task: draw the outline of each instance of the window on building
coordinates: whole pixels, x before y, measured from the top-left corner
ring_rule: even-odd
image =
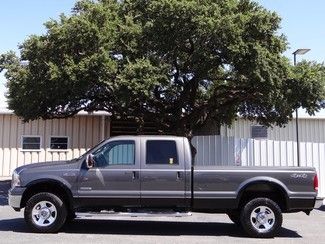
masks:
[[[149,164],[178,164],[178,160],[176,143],[175,141],[163,140],[148,140],[146,144],[146,163]]]
[[[267,127],[259,125],[255,125],[251,127],[252,131],[252,138],[261,139],[266,139],[268,136],[268,132]]]
[[[40,136],[22,136],[22,149],[25,150],[40,150],[41,139]]]
[[[64,150],[68,149],[68,137],[51,137],[50,140],[50,149],[53,150]]]
[[[96,162],[96,166],[99,167],[105,167],[109,165],[134,165],[135,161],[135,145],[134,141],[124,140],[122,141],[116,141],[107,143],[107,144],[100,148],[95,152],[94,153],[94,157]]]

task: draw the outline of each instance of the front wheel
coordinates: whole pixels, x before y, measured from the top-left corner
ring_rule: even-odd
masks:
[[[34,232],[38,232],[49,233],[57,232],[64,224],[66,220],[67,216],[67,211],[65,206],[62,200],[57,196],[51,193],[43,192],[44,193],[39,193],[31,197],[26,204],[24,214],[25,220]]]
[[[270,238],[275,236],[280,229],[282,224],[282,213],[280,208],[277,203],[276,203],[270,199],[266,198],[257,198],[248,202],[242,209],[240,217],[241,225],[248,235],[259,238]]]

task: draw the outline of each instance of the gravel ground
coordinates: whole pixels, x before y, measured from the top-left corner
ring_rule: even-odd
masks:
[[[158,218],[112,218],[109,220],[76,220],[70,224],[65,226],[62,231],[56,234],[39,234],[31,233],[25,223],[23,217],[23,212],[16,212],[7,205],[7,191],[10,186],[10,181],[2,181],[0,184],[0,243],[7,243],[96,243],[139,243],[143,244],[148,243],[184,243],[188,244],[197,243],[203,244],[208,243],[233,243],[237,242],[248,243],[314,243],[325,243],[325,205],[320,209],[313,211],[309,217],[303,213],[285,214],[283,226],[278,237],[271,239],[253,239],[246,237],[242,230],[235,225],[231,223],[227,216],[222,214],[206,214],[194,213],[191,217],[177,218],[168,218],[164,217]]]

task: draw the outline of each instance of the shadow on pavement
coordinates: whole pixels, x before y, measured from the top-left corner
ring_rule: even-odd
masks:
[[[148,235],[171,236],[187,235],[190,236],[223,236],[242,237],[246,237],[245,233],[238,227],[234,224],[228,223],[213,223],[191,222],[179,222],[157,221],[144,221],[134,220],[130,221],[126,220],[76,220],[63,228],[60,232],[79,234],[104,234],[127,235]],[[12,219],[0,220],[0,231],[29,232],[29,229],[22,218]],[[295,238],[302,238],[296,231],[294,231],[284,228],[282,228],[278,236],[278,237]]]
[[[30,231],[23,218],[13,218],[15,219],[10,219],[0,220],[0,231],[5,232],[5,231],[12,232],[24,232],[26,233],[30,232]]]
[[[323,205],[319,208],[318,209],[318,210],[323,211],[325,212],[325,205]]]
[[[11,181],[9,180],[5,180],[7,181],[0,181],[0,206],[8,205],[8,190],[10,189]]]

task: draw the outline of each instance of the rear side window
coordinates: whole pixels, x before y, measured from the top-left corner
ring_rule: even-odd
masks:
[[[178,158],[177,151],[176,142],[171,140],[148,140],[146,143],[146,164],[148,164],[171,165],[178,164]]]

